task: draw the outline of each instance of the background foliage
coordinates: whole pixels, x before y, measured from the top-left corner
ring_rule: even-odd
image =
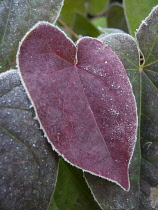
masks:
[[[132,1],[128,0],[121,1],[109,0],[65,0],[64,5],[62,0],[40,0],[29,1],[17,0],[0,0],[0,72],[11,71],[6,73],[1,73],[0,78],[0,139],[1,143],[0,152],[1,158],[0,162],[1,166],[0,201],[0,209],[47,209],[51,210],[90,209],[154,209],[158,208],[158,123],[158,60],[158,9],[147,18],[145,22],[141,23],[149,14],[154,5],[158,4],[157,0]],[[63,30],[67,33],[69,37],[75,41],[82,36],[86,36],[97,37],[114,50],[124,65],[132,85],[137,102],[138,107],[139,124],[137,144],[130,168],[130,172],[131,188],[129,192],[125,192],[121,188],[110,182],[86,173],[83,175],[82,171],[75,168],[57,157],[44,137],[42,132],[39,128],[38,122],[34,120],[34,112],[20,82],[19,77],[16,70],[8,70],[12,68],[16,69],[16,54],[19,42],[27,31],[39,20],[43,20],[55,23]]]

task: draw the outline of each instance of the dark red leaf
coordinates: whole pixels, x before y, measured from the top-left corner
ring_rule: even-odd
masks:
[[[91,38],[83,38],[78,41],[77,46],[70,40],[56,27],[44,22],[40,22],[25,36],[20,46],[18,54],[18,63],[20,70],[23,83],[26,88],[33,104],[42,127],[54,149],[70,163],[84,170],[112,181],[118,184],[128,191],[129,187],[128,167],[134,148],[136,136],[137,120],[136,105],[129,81],[124,68],[121,62],[113,51],[98,40]]]

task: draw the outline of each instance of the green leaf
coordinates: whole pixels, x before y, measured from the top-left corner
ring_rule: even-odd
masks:
[[[16,70],[11,70],[0,74],[0,145],[1,143],[0,152],[0,159],[1,169],[0,173],[1,181],[1,192],[0,199],[1,209],[46,209],[50,201],[51,196],[54,190],[58,168],[58,158],[55,152],[53,152],[51,147],[43,136],[42,132],[39,129],[39,124],[33,118],[34,114],[30,106],[30,101],[29,101],[22,85],[21,84],[20,79]]]
[[[131,188],[129,192],[118,191],[116,187],[108,182],[104,183],[100,178],[93,178],[86,174],[86,178],[96,199],[97,199],[103,209],[111,208],[122,209],[155,209],[158,205],[157,201],[158,183],[158,159],[157,155],[158,143],[158,91],[158,68],[157,57],[158,53],[157,49],[158,43],[157,35],[158,21],[158,5],[141,25],[137,33],[137,40],[144,58],[143,64],[139,60],[140,56],[138,47],[134,38],[126,34],[111,34],[101,38],[103,42],[114,50],[124,65],[127,71],[127,73],[131,82],[137,103],[137,107],[139,119],[138,138],[137,144],[135,150],[130,167]],[[149,42],[151,43],[149,49]],[[141,141],[141,148],[140,145],[140,139]]]
[[[125,32],[119,29],[113,28],[106,28],[98,27],[98,29],[103,33],[98,37],[100,40],[103,36],[103,38],[107,35],[114,33],[125,33]]]
[[[145,62],[143,65],[144,70],[150,70],[155,72],[155,69],[157,72],[158,66],[158,6],[153,9],[153,10],[149,15],[142,23],[139,28],[137,32],[136,37],[138,41],[141,52],[142,51],[145,61]]]
[[[107,25],[106,20],[106,18],[104,17],[98,17],[94,19],[93,18],[92,22],[96,27],[100,26],[101,27],[105,27]]]
[[[158,1],[156,0],[124,0],[124,4],[125,14],[129,30],[130,34],[134,36],[135,33],[137,28],[138,28],[142,21],[143,20],[144,20],[151,10],[152,8],[158,4]]]
[[[62,159],[60,161],[58,178],[54,195],[50,206],[48,210],[63,210],[61,209],[68,210],[81,210],[79,209],[86,210],[98,210],[100,209],[96,202],[94,201],[93,197],[90,192],[84,180],[82,171],[74,167],[67,163]]]
[[[100,0],[98,3],[98,0],[86,0],[87,12],[90,14],[94,14],[102,12],[104,9],[105,11],[105,9],[108,5],[109,4],[109,0]]]
[[[107,17],[107,24],[109,28],[117,28],[126,32],[128,32],[127,24],[125,19],[124,12],[122,5],[122,4],[121,4],[116,3],[112,4],[108,12]]]
[[[2,1],[0,5],[0,58],[1,56],[0,63],[0,72],[5,70],[11,68],[15,67],[15,59],[18,46],[19,43],[24,35],[37,21],[42,20],[53,22],[55,22],[60,12],[63,2],[63,0],[57,0],[59,1],[53,0],[37,0],[31,1],[15,0],[11,0],[9,1]]]
[[[106,33],[104,37],[104,33],[100,39],[101,41],[113,49],[122,62],[126,70],[133,70],[138,71],[139,65],[139,54],[137,45],[134,38],[131,36],[125,33],[120,33],[116,34],[109,34],[108,36]]]
[[[155,189],[158,195],[158,158],[157,154],[158,148],[158,92],[158,30],[157,32],[158,26],[158,6],[156,6],[149,15],[143,22],[139,28],[136,36],[139,43],[139,46],[144,58],[144,63],[140,67],[142,78],[142,104],[143,104],[142,108],[141,131],[142,155],[143,160],[142,163],[142,169],[141,178],[142,182],[141,189],[142,192],[141,197],[142,202],[141,204],[141,208],[144,208],[144,206],[148,206],[154,208],[158,207],[158,201],[156,201],[157,198],[152,196],[152,194]]]
[[[78,34],[79,35],[85,36],[96,37],[100,35],[100,33],[98,29],[87,19],[83,16],[78,13],[75,13],[75,18],[73,28],[74,32]]]
[[[64,22],[65,23],[69,26],[71,27],[73,23],[75,14],[75,12],[80,12],[80,14],[85,15],[86,13],[84,2],[84,0],[65,0],[64,3],[64,4],[62,8],[62,10],[60,14],[60,17]]]

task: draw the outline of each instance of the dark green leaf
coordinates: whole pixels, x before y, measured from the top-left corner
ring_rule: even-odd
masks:
[[[1,73],[0,78],[0,140],[1,138],[0,158],[1,172],[0,170],[1,184],[0,183],[1,192],[0,199],[1,209],[46,209],[50,201],[51,196],[54,190],[58,168],[58,157],[52,150],[51,146],[47,142],[42,133],[37,122],[33,118],[33,113],[30,107],[30,103],[24,90],[20,82],[20,79],[16,70],[10,70],[4,73]]]
[[[158,1],[156,0],[124,0],[124,5],[126,17],[127,22],[129,30],[132,36],[133,35],[134,35],[136,31],[136,30],[139,26],[141,24],[142,20],[144,20],[154,6],[158,4]]]
[[[67,163],[62,159],[60,161],[58,179],[53,199],[52,200],[49,210],[63,210],[61,209],[68,210],[81,210],[79,209],[86,210],[98,210],[100,209],[96,202],[94,201],[93,197],[90,192],[84,180],[82,171],[74,167]]]
[[[73,28],[74,32],[78,34],[79,35],[85,36],[96,37],[100,35],[100,33],[98,29],[87,19],[83,16],[78,13],[75,13],[75,18]]]
[[[15,67],[15,57],[18,45],[24,35],[37,21],[42,20],[53,22],[55,22],[55,21],[58,16],[62,6],[63,2],[63,0],[57,0],[59,1],[53,0],[42,0],[38,1],[38,0],[33,1],[13,0],[5,0],[1,2],[0,7],[0,58],[1,56],[0,63],[0,72],[5,70],[11,67]]]
[[[80,12],[80,14],[85,15],[86,13],[85,9],[84,0],[65,0],[64,3],[64,5],[61,12],[60,17],[68,26],[72,26],[74,19],[75,12]]]
[[[124,12],[123,8],[121,4],[115,3],[114,5],[113,3],[109,10],[107,16],[107,24],[109,28],[117,28],[122,30],[126,32],[128,32],[128,30],[124,14]]]
[[[126,70],[133,70],[137,71],[139,66],[139,57],[138,48],[136,44],[135,39],[131,36],[127,34],[123,33],[119,33],[121,34],[110,34],[106,36],[106,34],[101,37],[100,40],[107,45],[113,49],[118,56],[122,62]]]
[[[153,9],[151,13],[140,26],[136,35],[141,50],[144,57],[144,63],[140,67],[141,72],[142,76],[142,101],[143,105],[142,108],[141,131],[142,155],[143,159],[142,163],[141,184],[141,192],[142,190],[140,208],[147,208],[149,209],[158,207],[158,163],[158,158],[157,154],[158,148],[158,91],[158,6]]]

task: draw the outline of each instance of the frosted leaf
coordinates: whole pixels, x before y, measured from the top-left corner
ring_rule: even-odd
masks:
[[[121,192],[117,187],[98,178],[90,176],[89,173],[85,175],[92,192],[104,210],[107,206],[116,209],[143,209],[155,207],[156,201],[152,196],[152,191],[158,184],[158,164],[157,157],[158,145],[157,141],[158,137],[158,116],[157,112],[158,102],[158,62],[157,64],[158,46],[157,32],[158,24],[158,6],[156,6],[149,15],[142,23],[137,31],[137,43],[136,43],[135,39],[128,35],[124,34],[112,34],[107,36],[101,37],[101,40],[115,51],[124,65],[132,85],[137,102],[139,117],[139,124],[140,122],[138,133],[138,141],[134,155],[130,167],[131,188],[128,193]],[[144,57],[142,63],[139,63],[140,55],[140,49]],[[140,48],[139,50],[137,45],[138,44]],[[141,142],[141,148],[139,142]],[[141,156],[143,157],[141,162]]]
[[[0,63],[0,72],[5,70],[11,67],[15,67],[15,57],[18,45],[25,33],[38,21],[42,20],[49,21],[53,23],[54,23],[59,15],[61,8],[63,4],[63,0],[36,0],[32,1],[16,0],[5,0],[1,2],[0,7],[0,58],[1,56]]]
[[[126,190],[129,190],[128,166],[134,149],[136,137],[137,121],[136,104],[126,72],[120,60],[112,50],[96,39],[92,38],[83,38],[78,41],[76,46],[65,35],[60,29],[46,22],[38,22],[24,38],[19,48],[17,59],[21,77],[23,84],[33,104],[40,123],[43,129],[54,149],[67,161],[79,168],[101,177],[115,182]],[[117,125],[122,123],[124,124],[121,128]],[[76,56],[78,62],[74,62]],[[114,101],[109,101],[110,97]]]
[[[17,70],[10,70],[4,73],[1,73],[0,78],[0,145],[1,143],[0,152],[0,165],[1,169],[0,173],[0,177],[3,177],[0,188],[1,194],[0,198],[1,208],[4,209],[25,209],[29,206],[30,209],[46,209],[49,203],[54,187],[56,181],[58,160],[56,153],[52,152],[51,147],[44,138],[37,122],[32,119],[34,115],[30,107],[30,103],[20,81]]]

